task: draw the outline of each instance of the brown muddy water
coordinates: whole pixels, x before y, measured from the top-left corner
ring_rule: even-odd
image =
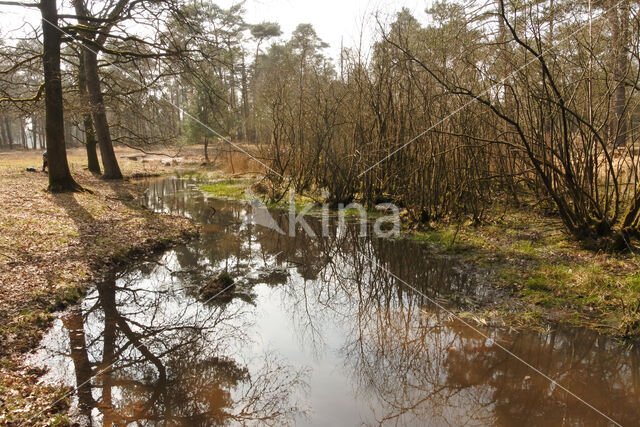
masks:
[[[191,179],[170,178],[151,182],[144,203],[154,210],[186,215],[203,224],[200,239],[113,274],[89,293],[79,306],[64,313],[47,334],[31,363],[50,369],[42,381],[80,387],[74,397],[73,420],[83,425],[342,425],[612,425],[637,425],[640,418],[640,351],[580,329],[556,329],[547,334],[490,327],[473,330],[438,306],[465,310],[477,301],[493,297],[483,278],[453,260],[437,256],[424,246],[405,239],[381,239],[361,236],[358,223],[339,228],[331,220],[330,237],[312,237],[300,230],[292,237],[248,221],[252,208],[247,204],[205,198]],[[201,286],[226,269],[235,280],[235,288],[208,302],[198,294]],[[287,214],[273,210],[274,221],[287,231]],[[580,397],[581,401],[522,362],[526,362]],[[320,235],[321,220],[311,218],[306,221]],[[522,359],[510,355],[496,342]]]

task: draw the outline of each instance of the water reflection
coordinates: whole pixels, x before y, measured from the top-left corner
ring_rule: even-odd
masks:
[[[78,391],[78,409],[88,423],[95,421],[108,425],[163,421],[171,424],[192,425],[222,424],[227,421],[247,422],[253,420],[270,421],[279,424],[301,410],[293,398],[297,388],[304,386],[304,372],[287,366],[270,354],[264,354],[261,361],[232,357],[248,338],[245,333],[251,326],[246,304],[202,305],[192,295],[192,288],[175,279],[174,273],[180,265],[180,252],[171,252],[154,263],[146,263],[133,270],[115,274],[89,294],[80,308],[69,311],[46,338],[41,356],[44,362],[53,368],[52,375],[69,380],[70,385],[80,384]]]
[[[77,390],[77,408],[87,422],[193,425],[228,424],[297,424],[334,425],[383,424],[401,425],[522,424],[607,424],[607,420],[432,304],[422,294],[459,307],[490,296],[481,279],[450,260],[435,257],[425,248],[408,242],[359,237],[359,225],[331,229],[331,238],[312,238],[301,232],[292,238],[246,222],[247,206],[207,199],[185,180],[172,179],[153,182],[145,203],[153,209],[187,215],[205,226],[200,240],[170,251],[131,270],[116,272],[85,299],[81,307],[66,314],[46,337],[38,357],[41,363],[52,368],[49,379],[84,385]],[[639,416],[640,353],[594,334],[578,330],[557,330],[547,335],[486,328],[483,332],[622,424],[634,424]],[[200,285],[224,269],[238,281],[233,299],[203,301],[197,296]],[[402,285],[388,271],[417,287],[421,294]],[[287,215],[275,215],[281,229],[288,229]],[[319,236],[321,221],[309,221]]]

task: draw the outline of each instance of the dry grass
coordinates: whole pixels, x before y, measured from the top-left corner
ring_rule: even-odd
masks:
[[[236,144],[236,148],[224,143],[209,148],[209,158],[212,164],[216,166],[218,170],[228,177],[230,177],[247,174],[261,174],[265,169],[260,159],[261,155],[255,147],[247,144]],[[203,146],[192,146],[191,149],[195,150],[199,153],[203,153]]]

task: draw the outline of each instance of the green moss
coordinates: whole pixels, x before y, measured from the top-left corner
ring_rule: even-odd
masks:
[[[640,272],[627,276],[626,280],[626,284],[629,288],[632,291],[640,294]]]
[[[531,241],[527,240],[519,240],[514,243],[513,248],[514,250],[523,254],[530,255],[530,256],[535,254],[536,250],[536,249],[534,245]]]
[[[548,292],[552,290],[547,283],[547,279],[543,277],[540,276],[536,277],[529,278],[526,284],[526,288],[529,290],[539,292]]]
[[[552,284],[557,286],[561,286],[566,284],[570,281],[573,270],[569,266],[562,264],[549,264],[543,263],[539,269],[540,274],[548,280]]]
[[[254,181],[250,180],[240,180],[228,179],[226,180],[221,180],[213,182],[200,184],[198,185],[199,189],[207,194],[207,195],[218,198],[238,200],[247,200],[246,191]]]
[[[75,303],[83,297],[84,293],[84,288],[78,284],[73,284],[75,285],[70,285],[61,289],[56,293],[53,305],[53,310],[59,310],[67,306]]]
[[[538,324],[543,320],[543,316],[541,312],[537,310],[527,309],[522,311],[520,315],[522,319],[522,321],[526,324],[530,324],[534,325]]]
[[[520,285],[523,278],[521,272],[517,269],[510,266],[504,266],[503,268],[499,268],[496,273],[496,277],[499,283],[510,286],[515,284],[516,286]],[[489,264],[493,263],[487,262]]]
[[[434,244],[438,246],[449,245],[453,240],[455,235],[454,231],[446,229],[434,229],[434,230],[415,232],[410,233],[406,237],[414,241],[424,243],[429,243]]]
[[[530,302],[536,305],[547,308],[552,308],[552,307],[561,305],[561,300],[554,298],[551,294],[543,292],[525,292],[524,293]]]

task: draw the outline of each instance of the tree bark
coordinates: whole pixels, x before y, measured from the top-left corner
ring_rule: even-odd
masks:
[[[627,121],[624,116],[627,98],[625,81],[628,65],[628,57],[627,53],[629,41],[629,5],[628,1],[624,1],[618,6],[610,7],[607,13],[611,28],[611,34],[610,61],[613,72],[613,82],[615,86],[610,103],[609,136],[610,142],[616,147],[626,146],[627,137]]]
[[[83,112],[83,123],[85,138],[85,142],[87,154],[88,166],[89,171],[100,174],[101,170],[97,154],[96,146],[97,144],[91,113],[87,112]],[[86,76],[84,62],[84,49],[80,52],[80,57],[78,73],[78,85],[80,94],[83,99],[88,99],[87,94]]]
[[[11,123],[8,117],[6,115],[4,119],[5,123],[5,127],[8,141],[11,149],[13,148],[13,139],[11,129]]]
[[[68,120],[65,120],[64,127],[65,143],[67,144],[68,148],[70,148],[74,147],[74,145],[72,139],[73,138],[72,125]]]
[[[97,53],[88,49],[85,45],[83,54],[84,58],[86,80],[92,111],[93,122],[100,150],[104,170],[103,179],[123,179],[113,147],[105,108],[103,95],[101,91],[97,60]]]
[[[104,170],[103,179],[123,179],[113,147],[110,131],[106,114],[98,69],[97,54],[96,49],[89,40],[94,38],[89,34],[85,34],[86,41],[83,44],[82,52],[85,78],[90,102],[92,109],[93,124],[100,150],[101,157]],[[86,18],[89,14],[83,0],[73,0],[73,4],[77,15],[79,16],[78,21],[82,26],[90,26],[89,22]],[[99,36],[98,45],[104,42],[106,36],[104,32]]]
[[[249,103],[247,73],[244,54],[243,52],[242,57],[242,62],[241,67],[242,78],[241,82],[242,86],[241,90],[242,98],[242,103],[243,123],[242,127],[243,135],[243,139],[246,143],[250,138],[249,133]]]
[[[31,135],[33,148],[34,150],[38,149],[37,132],[37,123],[36,118],[33,114],[31,117]]]
[[[5,122],[2,120],[0,120],[0,146],[4,146],[8,144],[8,143],[5,132],[3,123]]]
[[[97,154],[97,141],[95,135],[95,131],[93,126],[93,122],[90,114],[86,114],[84,117],[83,123],[85,135],[86,148],[88,161],[88,170],[95,173],[100,174],[101,170]]]
[[[45,105],[46,119],[45,128],[48,158],[49,180],[49,191],[54,192],[82,191],[82,187],[76,183],[71,174],[67,159],[64,137],[63,95],[61,82],[60,55],[61,33],[58,27],[58,17],[56,5],[56,0],[42,0],[40,6],[41,10],[43,33],[43,60],[45,92]]]
[[[20,117],[20,125],[21,137],[22,143],[25,149],[29,149],[28,145],[25,128],[26,124],[25,123],[24,117]]]
[[[46,143],[45,124],[45,120],[46,119],[40,118],[39,123],[40,121],[39,132],[39,139],[40,149],[46,149]]]

